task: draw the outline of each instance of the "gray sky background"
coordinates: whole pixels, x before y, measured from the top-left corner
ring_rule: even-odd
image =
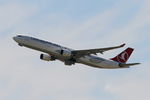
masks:
[[[150,13],[149,0],[83,0],[44,0],[32,1],[28,0],[24,1],[18,0],[6,0],[8,1],[0,0],[0,43],[1,47],[0,58],[0,100],[101,100],[149,100],[150,86],[150,69],[149,54],[150,48],[149,44],[150,30]],[[43,39],[68,47],[76,49],[98,48],[118,45],[124,43],[128,46],[136,49],[129,62],[140,62],[143,64],[127,69],[110,70],[93,68],[85,65],[77,64],[75,66],[67,67],[61,61],[49,62],[41,61],[39,58],[41,52],[36,51],[26,48],[19,47],[11,38],[18,34],[23,34]],[[117,50],[111,51],[99,56],[107,58],[113,57],[126,48],[122,48]]]

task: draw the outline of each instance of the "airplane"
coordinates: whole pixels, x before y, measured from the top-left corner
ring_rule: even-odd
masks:
[[[52,61],[59,60],[63,62],[64,62],[65,65],[69,65],[70,66],[75,64],[76,63],[84,64],[93,67],[98,68],[111,69],[124,68],[128,68],[131,66],[141,64],[139,63],[126,63],[132,53],[134,49],[129,47],[130,48],[128,48],[115,57],[110,59],[106,59],[96,56],[98,52],[102,54],[107,51],[115,49],[124,47],[126,45],[124,44],[117,46],[105,48],[90,49],[84,50],[76,50],[61,46],[57,44],[56,44],[46,41],[32,37],[22,35],[18,35],[12,38],[17,42],[19,46],[23,46],[32,49],[37,50],[45,53],[40,55],[40,59],[46,61]]]

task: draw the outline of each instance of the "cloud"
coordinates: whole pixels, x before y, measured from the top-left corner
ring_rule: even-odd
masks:
[[[148,13],[150,9],[149,9],[147,4],[148,4],[149,1],[145,1],[143,5],[141,7],[138,12],[133,19],[129,22],[128,23],[126,26],[118,30],[118,32],[114,31],[113,34],[114,32],[113,37],[116,41],[117,40],[121,41],[122,39],[122,38],[126,37],[130,37],[128,41],[132,42],[132,43],[136,41],[140,41],[138,40],[141,33],[138,33],[138,31],[139,31],[145,26],[150,24],[150,19],[149,21],[150,14]],[[141,34],[145,34],[147,33],[143,33]],[[112,36],[111,37],[112,39]]]
[[[9,30],[10,30],[16,26],[19,26],[22,22],[27,20],[27,18],[32,16],[36,11],[36,10],[35,6],[32,6],[19,3],[15,3],[9,2],[11,3],[4,3],[4,4],[0,6],[0,14],[1,12],[0,19],[0,23],[1,21],[0,26],[1,26],[0,28],[0,32],[5,32]]]
[[[105,89],[107,92],[111,93],[117,97],[122,100],[132,100],[134,99],[139,100],[143,99],[144,100],[149,100],[150,96],[149,97],[150,88],[149,83],[150,85],[150,80],[149,80],[147,75],[149,75],[149,72],[150,68],[147,67],[150,64],[148,63],[142,65],[146,67],[144,67],[140,68],[137,69],[139,70],[133,70],[127,74],[125,75],[121,78],[118,79],[120,80],[115,80],[114,82],[106,84]]]

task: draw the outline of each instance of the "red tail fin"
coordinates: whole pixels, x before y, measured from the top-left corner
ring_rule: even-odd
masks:
[[[115,57],[110,60],[116,61],[122,63],[126,63],[132,53],[134,49],[132,48],[127,48],[127,49]]]

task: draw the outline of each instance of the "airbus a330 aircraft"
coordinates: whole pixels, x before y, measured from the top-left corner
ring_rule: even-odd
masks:
[[[106,59],[95,56],[98,52],[99,53],[103,54],[103,52],[115,49],[120,48],[125,46],[125,44],[123,44],[119,46],[110,47],[106,48],[91,49],[85,50],[75,50],[58,45],[53,43],[42,40],[35,38],[27,36],[19,35],[16,36],[12,38],[21,46],[27,47],[29,48],[40,51],[46,53],[40,55],[40,59],[47,61],[53,61],[57,59],[65,63],[65,65],[74,65],[75,63],[79,63],[87,65],[98,68],[105,68],[109,69],[122,68],[129,68],[129,66],[131,66],[136,65],[141,63],[130,63],[128,64],[126,63],[132,53],[134,49],[132,48],[128,48],[124,51],[115,57],[108,60]]]

